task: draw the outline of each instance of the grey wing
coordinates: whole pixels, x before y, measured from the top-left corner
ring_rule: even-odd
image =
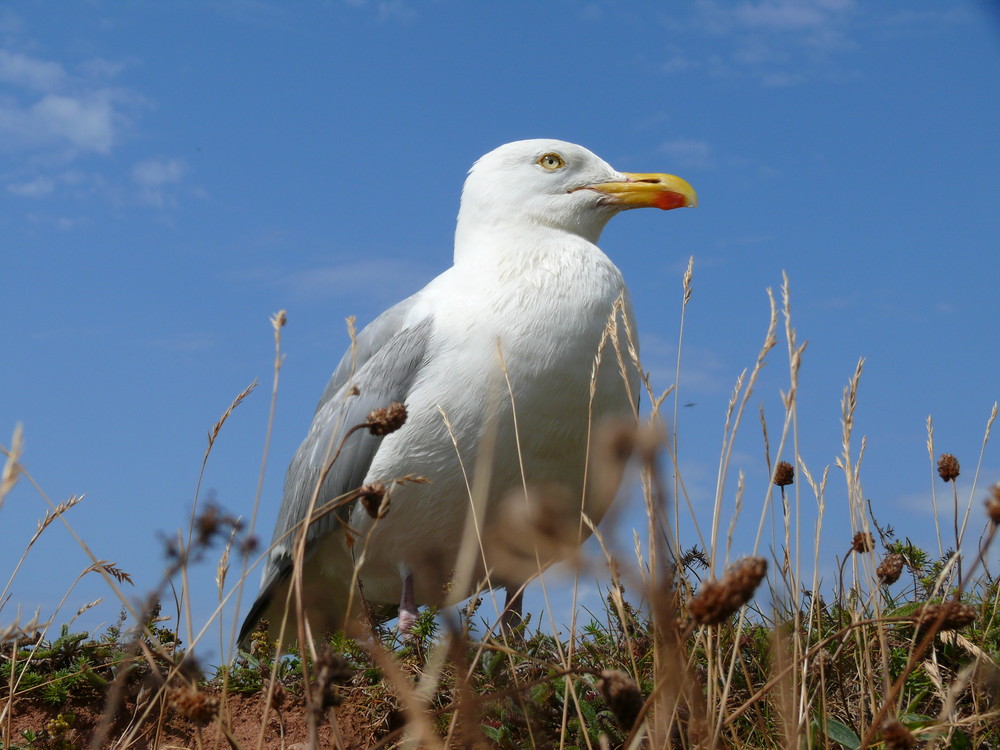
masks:
[[[383,314],[359,335],[358,365],[353,377],[342,374],[343,361],[331,380],[331,384],[340,379],[341,385],[331,393],[324,392],[307,436],[294,456],[286,475],[283,498],[276,525],[271,555],[263,576],[262,588],[266,587],[287,563],[294,538],[296,526],[303,521],[319,484],[316,508],[362,485],[383,437],[372,436],[367,430],[358,430],[349,437],[331,466],[331,460],[349,430],[356,425],[366,422],[369,413],[394,401],[405,402],[423,361],[433,325],[433,319],[428,317],[387,337],[385,329],[369,331],[373,326],[396,322]],[[346,513],[327,514],[310,526],[307,539],[311,542],[330,531]],[[361,354],[362,341],[368,343],[383,341],[379,346]]]
[[[346,352],[335,369],[322,394],[316,409],[317,412],[346,385],[353,375],[364,366],[366,362],[402,330],[419,297],[415,294],[384,311],[368,325],[356,336],[354,349]]]

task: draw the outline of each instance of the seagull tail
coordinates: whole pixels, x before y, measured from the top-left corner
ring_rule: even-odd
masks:
[[[363,609],[358,592],[352,597],[350,583],[354,574],[349,556],[344,555],[343,566],[335,565],[338,575],[331,575],[330,558],[322,561],[314,557],[306,560],[303,577],[302,603],[313,637],[317,638],[327,633],[343,631],[350,619]],[[237,641],[239,648],[249,652],[251,648],[251,636],[258,630],[262,620],[268,620],[267,637],[274,643],[279,638],[287,604],[289,610],[281,647],[283,651],[298,638],[298,622],[294,597],[289,597],[293,569],[291,563],[285,563],[261,590],[245,618]]]

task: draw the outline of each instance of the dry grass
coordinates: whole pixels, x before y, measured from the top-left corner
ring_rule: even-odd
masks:
[[[196,507],[186,529],[167,543],[168,567],[138,607],[122,591],[129,574],[92,553],[65,516],[82,498],[53,503],[22,465],[20,428],[14,433],[0,478],[0,504],[17,481],[30,482],[49,507],[23,555],[54,522],[62,522],[91,559],[53,612],[24,621],[11,617],[6,595],[21,568],[17,564],[0,594],[0,734],[3,748],[134,747],[340,747],[732,748],[1000,747],[1000,587],[983,565],[1000,523],[1000,484],[989,488],[985,514],[977,510],[980,452],[964,509],[959,499],[960,465],[955,456],[936,456],[930,419],[927,426],[932,479],[947,483],[953,527],[937,530],[938,550],[930,553],[902,540],[872,513],[860,481],[866,442],[854,433],[863,360],[845,386],[841,407],[841,450],[833,465],[845,482],[853,535],[842,542],[836,582],[820,580],[820,549],[831,469],[814,472],[799,453],[798,384],[806,346],[797,342],[787,278],[777,301],[772,294],[764,338],[753,365],[738,377],[726,410],[714,492],[710,498],[690,496],[678,456],[684,436],[662,424],[677,424],[682,366],[678,356],[676,384],[661,393],[643,381],[650,414],[595,435],[587,472],[591,494],[609,503],[629,461],[639,468],[638,487],[647,511],[644,529],[624,530],[607,523],[599,532],[585,513],[560,516],[559,487],[527,487],[510,510],[508,555],[490,559],[517,569],[489,571],[501,581],[538,575],[548,596],[545,568],[557,557],[572,557],[578,573],[608,570],[604,610],[582,623],[575,610],[567,629],[550,606],[546,622],[503,628],[483,611],[489,576],[464,607],[423,613],[406,641],[377,623],[364,632],[324,638],[309,631],[297,585],[290,587],[284,640],[308,644],[282,657],[264,628],[251,637],[252,647],[206,680],[192,655],[213,632],[223,653],[235,638],[238,612],[245,580],[266,553],[254,544],[259,492],[246,525],[213,506]],[[788,374],[776,427],[760,412],[762,486],[732,471],[734,451],[762,372],[783,341]],[[68,618],[63,609],[81,576],[99,574],[122,607],[121,621],[98,637],[72,632],[72,623],[91,603]],[[474,573],[483,557],[482,513],[491,454],[488,439],[476,465],[467,469],[471,513],[455,579],[455,594],[475,586]],[[193,625],[188,574],[208,554],[216,555],[217,609],[199,629]],[[601,345],[622,372],[638,364],[634,334],[624,323],[618,303]],[[310,518],[361,497],[376,520],[391,511],[384,486],[362,488],[325,506],[315,494]],[[759,509],[752,547],[735,543],[737,523],[748,508]],[[256,382],[240,393],[209,433],[203,468],[228,417],[255,388]],[[283,312],[274,317],[275,352],[271,419],[280,376]],[[595,561],[575,554],[579,538],[593,532],[603,553]],[[693,285],[693,265],[684,274],[680,339]],[[631,534],[633,555],[616,555],[610,537]],[[974,556],[956,555],[968,533],[982,531]],[[406,418],[397,411],[374,417],[357,429],[390,429],[380,417]],[[300,572],[305,536],[299,527],[295,547]],[[491,545],[504,548],[504,523],[498,523]],[[172,613],[160,606],[176,586]],[[983,439],[984,450],[997,412],[994,406]]]

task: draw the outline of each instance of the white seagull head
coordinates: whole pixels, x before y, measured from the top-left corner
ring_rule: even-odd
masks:
[[[697,199],[694,189],[680,177],[663,174],[622,173],[582,146],[554,139],[533,139],[507,143],[482,156],[470,170],[463,191],[456,236],[456,250],[474,232],[496,232],[507,227],[547,227],[577,235],[595,244],[608,221],[621,210],[642,207],[657,207],[665,210],[696,205]]]

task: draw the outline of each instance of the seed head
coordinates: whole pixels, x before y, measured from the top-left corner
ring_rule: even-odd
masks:
[[[773,484],[777,486],[782,487],[792,484],[794,481],[794,467],[789,462],[783,461],[779,461],[776,466],[773,477]]]
[[[167,697],[170,705],[180,714],[191,721],[199,725],[205,725],[217,715],[220,701],[217,697],[201,691],[195,686],[186,685],[172,688],[168,691]]]
[[[271,709],[272,708],[280,712],[286,701],[286,692],[282,682],[275,681],[270,700]]]
[[[886,750],[910,750],[916,746],[916,740],[912,733],[897,719],[889,719],[883,724],[881,729],[883,742]]]
[[[360,500],[362,504],[369,516],[375,519],[382,517],[388,510],[388,505],[386,505],[385,512],[379,513],[386,493],[386,486],[380,481],[376,481],[363,485],[358,491]]]
[[[818,677],[833,667],[835,660],[832,654],[825,650],[820,650],[814,657],[809,665],[810,671],[813,675]]]
[[[204,547],[210,545],[218,535],[228,534],[231,530],[240,531],[243,525],[239,518],[224,513],[220,507],[212,502],[209,502],[194,519],[195,545]]]
[[[344,658],[326,648],[318,657],[315,665],[316,673],[316,681],[312,704],[309,708],[318,714],[327,709],[338,705],[343,701],[337,687],[346,683],[353,676],[353,672]]]
[[[392,402],[389,406],[376,409],[369,414],[366,425],[371,434],[379,437],[387,435],[401,428],[407,419],[407,411],[405,405],[399,402]]]
[[[870,532],[857,532],[853,537],[851,547],[851,551],[861,553],[870,552],[874,547],[874,538]]]
[[[876,570],[876,574],[880,582],[884,585],[890,585],[896,582],[900,578],[904,563],[904,559],[902,555],[897,553],[893,553],[885,556]]]
[[[939,623],[937,627],[938,632],[960,629],[972,624],[977,618],[978,613],[975,607],[950,600],[945,602],[932,604],[924,604],[914,612],[914,621],[919,631],[923,631]]]
[[[990,487],[990,496],[985,503],[987,511],[987,515],[994,525],[1000,526],[1000,481]]]
[[[766,573],[767,566],[766,559],[759,557],[748,557],[731,565],[721,579],[704,583],[697,596],[692,599],[689,605],[690,614],[696,623],[707,625],[714,625],[726,620],[750,599]]]
[[[626,467],[641,440],[635,422],[622,419],[604,422],[596,427],[592,444],[592,459],[588,476],[588,494],[585,511],[592,517],[601,517],[612,503],[620,488]]]
[[[513,491],[502,499],[495,516],[484,535],[484,547],[491,565],[504,580],[517,581],[527,580],[537,573],[539,565],[546,566],[560,559],[572,558],[577,554],[581,540],[579,531],[580,523],[579,500],[575,502],[566,486],[554,483],[540,483],[517,491]]]
[[[259,548],[259,541],[257,537],[253,536],[247,536],[239,546],[241,551],[245,555],[252,555]]]
[[[960,473],[960,466],[958,460],[953,454],[942,454],[938,462],[938,473],[942,480],[946,482],[956,480]]]
[[[597,683],[597,687],[606,703],[613,713],[622,729],[628,731],[633,727],[643,706],[643,698],[637,683],[626,673],[619,670],[605,670],[600,673],[601,677]]]

